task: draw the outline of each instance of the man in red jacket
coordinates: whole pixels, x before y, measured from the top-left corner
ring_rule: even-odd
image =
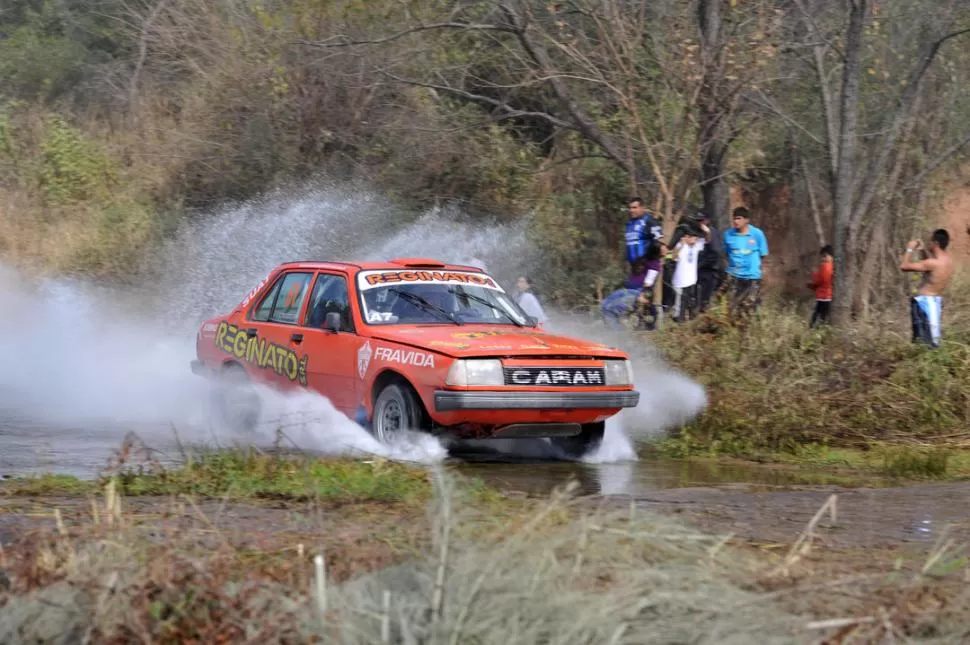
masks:
[[[814,328],[817,323],[827,323],[829,318],[833,292],[834,258],[834,253],[832,245],[824,245],[820,252],[821,259],[819,267],[812,273],[812,280],[808,283],[808,287],[815,290],[816,304],[810,323],[810,328]]]

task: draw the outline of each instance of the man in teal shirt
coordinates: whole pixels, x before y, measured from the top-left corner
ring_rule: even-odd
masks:
[[[732,214],[733,228],[726,230],[723,235],[724,247],[728,262],[727,278],[719,291],[729,294],[729,310],[731,317],[744,316],[754,312],[760,302],[760,293],[762,274],[762,258],[767,256],[769,252],[766,238],[762,230],[750,224],[750,213],[746,207],[737,207]]]

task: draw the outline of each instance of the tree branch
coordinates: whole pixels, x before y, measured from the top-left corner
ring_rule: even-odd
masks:
[[[878,186],[878,179],[884,170],[890,155],[895,146],[904,125],[909,119],[919,91],[921,81],[932,64],[941,46],[948,40],[970,32],[970,28],[949,33],[930,43],[926,46],[899,99],[899,106],[893,118],[892,123],[877,156],[872,157],[864,179],[860,178],[862,191],[853,211],[851,225],[857,229],[862,217],[867,213]]]
[[[830,176],[833,182],[838,170],[839,147],[838,132],[840,127],[833,109],[834,104],[825,69],[825,48],[820,44],[812,46],[813,63],[819,83],[827,138],[827,145],[829,154]],[[794,0],[804,17],[806,25],[813,40],[819,42],[824,42],[818,29],[814,19],[808,11],[802,0]],[[845,61],[845,55],[841,56]]]
[[[757,94],[764,102],[754,100],[754,96],[745,94],[742,98],[756,105],[768,108],[771,112],[785,121],[788,125],[797,129],[806,135],[813,141],[821,145],[825,143],[808,129],[783,112],[761,89],[757,89]]]
[[[296,40],[293,44],[319,48],[344,47],[359,45],[370,45],[385,44],[416,33],[434,30],[443,30],[494,31],[510,33],[515,33],[513,29],[507,26],[488,23],[468,23],[457,21],[449,21],[416,26],[395,33],[382,38],[372,39],[354,39],[344,34],[338,34],[322,41]]]
[[[528,21],[508,3],[503,2],[500,6],[514,29],[515,34],[523,48],[536,65],[541,73],[550,78],[549,82],[557,98],[567,113],[571,116],[575,129],[597,145],[618,164],[628,172],[635,173],[635,168],[630,167],[630,163],[617,144],[608,137],[585,112],[572,97],[568,88],[560,77],[554,72],[554,66],[547,52],[529,36],[530,27]]]
[[[970,131],[966,131],[958,141],[935,157],[932,161],[909,182],[903,187],[904,191],[918,186],[927,176],[933,172],[940,166],[959,152],[961,149],[970,144]]]
[[[137,100],[138,88],[142,71],[147,57],[148,45],[147,39],[149,30],[168,0],[159,0],[151,9],[148,14],[143,20],[139,31],[138,48],[138,54],[134,68],[128,86],[128,104],[129,114],[134,114],[134,106]]]
[[[540,118],[558,127],[573,130],[579,130],[576,125],[558,118],[550,114],[543,112],[520,110],[515,108],[503,101],[450,86],[430,83],[400,77],[389,72],[382,70],[383,75],[399,83],[445,92],[473,102],[484,104],[503,111],[502,119],[526,117]]]

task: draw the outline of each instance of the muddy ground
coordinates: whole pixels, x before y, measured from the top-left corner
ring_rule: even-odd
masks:
[[[780,553],[799,537],[831,494],[837,496],[835,522],[827,512],[816,525],[813,543],[830,554],[843,554],[849,567],[872,565],[870,554],[885,553],[880,566],[896,557],[919,558],[930,552],[941,539],[952,539],[957,544],[970,542],[970,482],[923,484],[894,488],[846,488],[817,486],[798,489],[773,490],[745,485],[660,490],[636,496],[589,496],[585,501],[592,506],[616,506],[627,510],[633,502],[636,511],[676,516],[682,523],[705,532],[732,536],[733,544]],[[421,506],[373,503],[319,506],[289,501],[225,502],[216,500],[194,503],[166,498],[138,497],[124,499],[125,516],[130,521],[155,528],[159,539],[164,539],[165,532],[183,528],[202,529],[214,546],[222,544],[259,554],[295,550],[301,544],[308,550],[324,549],[333,575],[340,580],[417,554],[428,538],[428,513]],[[39,534],[57,531],[55,509],[59,509],[64,530],[93,522],[91,501],[74,497],[0,497],[0,543],[8,552]],[[526,496],[515,491],[507,491],[512,498]],[[501,531],[501,519],[491,529]]]

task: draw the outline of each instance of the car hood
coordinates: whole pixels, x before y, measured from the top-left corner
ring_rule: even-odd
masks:
[[[456,357],[489,356],[588,356],[626,358],[626,354],[620,350],[598,343],[570,337],[557,335],[530,328],[498,328],[492,326],[464,325],[451,327],[433,326],[391,326],[373,329],[371,334],[376,338]]]

